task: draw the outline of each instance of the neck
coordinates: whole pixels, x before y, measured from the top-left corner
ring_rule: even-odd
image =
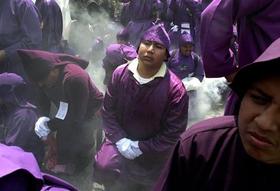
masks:
[[[156,67],[146,66],[142,64],[139,61],[139,64],[137,68],[137,70],[140,76],[144,78],[150,78],[152,77],[159,71],[160,67]]]

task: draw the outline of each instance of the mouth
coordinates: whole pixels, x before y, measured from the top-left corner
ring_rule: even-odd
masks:
[[[250,133],[249,134],[249,139],[252,144],[258,148],[263,148],[261,149],[269,148],[273,147],[273,144],[269,139],[258,134],[253,132],[252,132]]]
[[[144,55],[143,60],[148,61],[152,61],[153,59],[153,58],[149,56],[145,56]]]

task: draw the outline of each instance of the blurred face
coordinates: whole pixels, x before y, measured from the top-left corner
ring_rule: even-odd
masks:
[[[47,78],[39,82],[37,82],[38,86],[41,88],[49,88],[53,86],[56,82],[58,78],[59,74],[59,69],[57,68],[55,68],[51,70],[48,75]]]
[[[159,68],[162,64],[167,58],[167,51],[165,47],[161,44],[156,42],[143,40],[140,44],[138,52],[138,57],[140,61],[140,63],[146,66],[155,68]]]
[[[185,44],[181,46],[180,45],[180,50],[181,54],[185,56],[189,56],[193,50],[193,45],[190,43],[186,44]]]
[[[280,85],[280,77],[278,76],[276,77],[270,77],[260,81],[254,84],[246,93],[242,100],[240,109],[238,122],[241,139],[246,151],[249,155],[257,160],[267,163],[272,164],[280,164]]]

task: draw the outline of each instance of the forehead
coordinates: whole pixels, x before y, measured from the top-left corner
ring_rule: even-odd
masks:
[[[163,44],[156,41],[148,40],[142,40],[141,43],[143,43],[148,44],[146,43],[151,44],[153,44],[159,46],[165,47]]]

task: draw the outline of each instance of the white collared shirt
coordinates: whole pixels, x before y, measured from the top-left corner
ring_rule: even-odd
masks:
[[[149,78],[145,78],[141,77],[137,69],[139,62],[138,58],[135,58],[135,59],[129,62],[128,69],[129,70],[133,73],[134,78],[141,84],[145,84],[153,80],[157,77],[165,77],[163,76],[167,73],[166,72],[167,67],[165,63],[163,63],[157,73],[153,76]]]

